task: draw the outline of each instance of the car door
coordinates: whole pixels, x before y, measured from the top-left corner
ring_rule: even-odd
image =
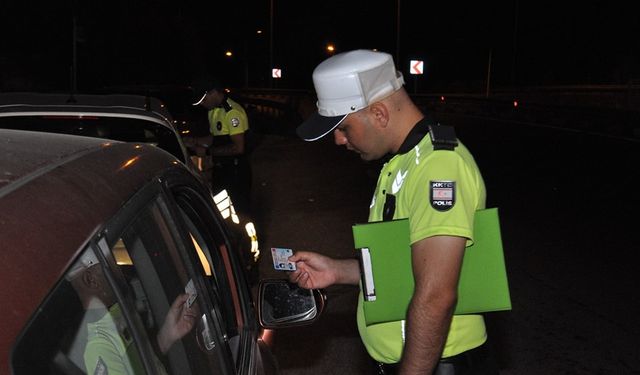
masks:
[[[173,201],[173,216],[179,218],[182,226],[176,225],[186,243],[192,246],[189,252],[193,255],[205,282],[207,291],[214,306],[216,323],[221,335],[217,340],[231,353],[237,374],[263,373],[263,367],[267,367],[269,362],[263,363],[257,342],[258,325],[245,269],[237,250],[233,248],[234,243],[223,221],[217,206],[212,205],[213,200],[208,190],[200,190],[199,186],[187,184],[186,180],[176,179],[166,181],[169,196]],[[272,373],[276,370],[270,367],[266,373]],[[229,208],[219,206],[224,210]]]
[[[193,373],[204,373],[206,368],[216,369],[207,373],[254,374],[262,361],[256,360],[260,355],[257,345],[257,324],[251,296],[241,263],[232,247],[226,227],[210,196],[209,191],[187,174],[178,173],[166,177],[159,183],[157,194],[142,211],[136,209],[136,219],[125,228],[119,238],[109,238],[110,250],[115,259],[126,259],[115,263],[125,265],[130,258],[133,268],[139,268],[137,279],[145,294],[141,294],[130,280],[131,270],[122,272],[129,286],[129,295],[135,297],[135,306],[141,306],[146,298],[157,326],[166,314],[173,299],[191,282],[197,293],[196,306],[199,312],[197,323],[193,330],[183,338],[184,352],[181,356],[179,349],[169,351],[169,365],[174,373],[187,373],[182,370],[188,363],[193,369]],[[153,343],[153,330],[147,329],[147,338]],[[195,339],[195,344],[189,344],[189,339]],[[140,200],[144,201],[145,194],[140,194]],[[152,325],[147,321],[144,326]],[[163,252],[166,259],[162,261]]]
[[[219,214],[212,204],[209,192],[181,167],[176,172],[152,181],[135,195],[88,243],[31,321],[18,341],[12,354],[12,364],[15,374],[49,373],[59,374],[141,373],[156,374],[254,374],[261,363],[256,345],[257,325],[251,297],[237,255],[230,247],[226,229]],[[161,338],[173,322],[183,319],[190,320],[186,329],[167,346]],[[90,287],[90,294],[82,289]]]
[[[201,271],[204,267],[194,262],[195,254],[192,256],[175,227],[176,223],[169,214],[166,196],[156,193],[156,189],[150,189],[153,193],[150,200],[143,193],[138,199],[144,206],[138,209],[139,202],[130,203],[132,215],[123,215],[113,227],[107,229],[106,236],[98,243],[106,258],[112,258],[114,282],[121,291],[123,303],[131,307],[130,313],[133,330],[139,333],[138,346],[149,373],[192,374],[219,373],[233,373],[233,364],[229,351],[219,338],[223,333],[217,324],[219,320],[218,313],[207,291],[205,274]],[[167,348],[160,339],[167,330],[172,330],[171,325],[188,325],[188,330]],[[186,309],[191,316],[186,315]],[[182,298],[186,293],[187,299]]]

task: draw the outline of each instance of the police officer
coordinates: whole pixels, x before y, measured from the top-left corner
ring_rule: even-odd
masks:
[[[377,374],[497,374],[497,369],[487,352],[487,333],[482,315],[453,315],[457,297],[457,286],[465,247],[473,242],[473,212],[485,207],[485,185],[472,155],[456,138],[453,129],[430,124],[403,87],[404,81],[401,73],[397,72],[390,54],[365,50],[356,50],[336,55],[324,61],[314,70],[313,79],[318,99],[318,112],[310,116],[297,130],[299,136],[310,142],[333,132],[334,142],[358,153],[363,160],[385,160],[370,207],[369,221],[409,218],[410,240],[415,287],[405,320],[367,326],[364,319],[362,291],[359,297],[357,320],[360,336],[370,356],[375,360]],[[297,263],[297,270],[289,274],[290,280],[305,288],[323,288],[335,284],[359,285],[361,273],[356,259],[333,259],[315,252],[299,251],[288,259]]]
[[[213,164],[212,186],[216,192],[222,189],[227,189],[237,210],[246,213],[250,211],[251,191],[251,169],[247,153],[248,149],[248,136],[249,126],[247,114],[242,106],[227,96],[226,92],[218,80],[212,79],[206,82],[200,81],[193,85],[194,100],[192,105],[206,108],[211,137],[209,137],[210,143],[205,142],[201,143],[206,149],[207,154],[211,155]]]

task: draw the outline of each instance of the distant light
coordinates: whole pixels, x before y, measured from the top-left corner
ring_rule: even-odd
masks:
[[[232,51],[226,51],[225,54],[225,56],[230,57],[234,56],[233,55]]]
[[[517,100],[514,100],[513,102],[513,106],[516,107],[518,107],[519,104]]]
[[[335,51],[335,46],[332,44],[328,44],[326,48],[327,52],[332,53],[336,52]]]
[[[445,97],[443,96],[441,96],[440,99],[441,101],[445,101]]]
[[[257,34],[261,34],[264,32],[261,30],[257,30],[256,32]]]

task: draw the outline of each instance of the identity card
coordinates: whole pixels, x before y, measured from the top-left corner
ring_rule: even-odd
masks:
[[[288,261],[288,258],[293,255],[292,249],[284,248],[271,248],[272,257],[275,270],[288,271],[292,271],[296,270],[296,266],[294,262]]]
[[[195,300],[197,296],[197,292],[195,288],[193,280],[191,279],[185,287],[185,291],[189,296],[186,303],[187,303],[187,308],[190,308]]]

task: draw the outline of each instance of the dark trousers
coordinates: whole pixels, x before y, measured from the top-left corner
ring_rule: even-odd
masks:
[[[497,365],[491,354],[487,342],[481,346],[448,358],[441,359],[432,375],[496,375],[499,373]],[[399,364],[384,364],[376,362],[374,375],[393,375],[397,374],[399,368]]]
[[[239,156],[237,157],[222,157],[220,158],[214,157],[212,173],[212,187],[215,194],[222,189],[226,189],[230,196],[237,213],[250,214],[251,206],[251,196],[252,174],[251,167],[246,156]]]

